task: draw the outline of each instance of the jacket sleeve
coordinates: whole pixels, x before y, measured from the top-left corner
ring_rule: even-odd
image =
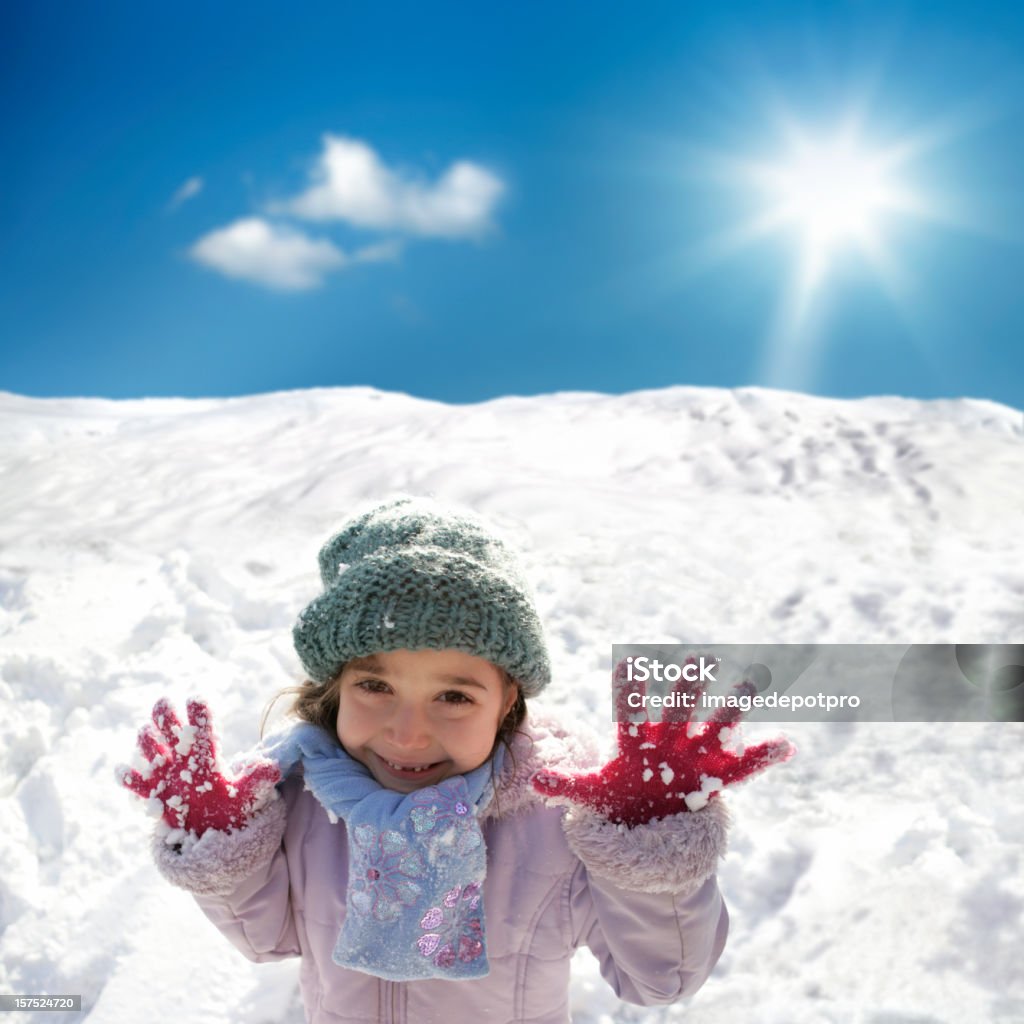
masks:
[[[290,800],[278,797],[253,816],[245,828],[231,834],[210,830],[187,847],[168,846],[159,833],[154,837],[154,854],[158,869],[171,883],[192,893],[203,912],[246,957],[259,963],[301,955],[290,894],[289,867],[283,843]]]
[[[621,999],[642,1005],[668,1004],[695,993],[709,976],[724,947],[728,930],[728,915],[714,875],[717,858],[724,852],[727,820],[723,801],[717,800],[700,812],[680,814],[631,829],[611,822],[586,808],[574,807],[564,822],[568,843],[581,861],[571,881],[570,912],[575,943],[587,945],[598,959],[603,977]]]

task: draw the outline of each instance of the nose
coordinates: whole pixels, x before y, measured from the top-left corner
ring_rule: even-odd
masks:
[[[402,703],[394,711],[388,723],[391,742],[398,748],[413,750],[424,749],[430,744],[431,738],[424,713],[415,703]]]

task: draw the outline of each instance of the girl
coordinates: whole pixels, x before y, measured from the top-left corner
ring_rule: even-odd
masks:
[[[162,816],[154,843],[156,862],[169,881],[192,892],[209,918],[251,960],[302,956],[301,985],[307,1018],[315,1022],[566,1022],[572,952],[583,943],[597,955],[602,974],[621,999],[644,1005],[673,1002],[699,989],[725,946],[728,918],[713,874],[724,850],[727,822],[723,803],[707,794],[792,754],[786,740],[769,741],[738,755],[722,749],[720,739],[734,712],[701,730],[682,717],[632,724],[620,714],[619,755],[598,771],[578,771],[586,753],[564,729],[528,715],[526,703],[550,682],[548,658],[536,610],[508,549],[476,520],[421,500],[402,499],[365,512],[327,542],[319,556],[323,591],[298,618],[293,640],[309,679],[297,692],[293,712],[300,721],[227,775],[218,762],[209,710],[190,701],[186,726],[162,700],[138,739],[146,770],[120,769],[123,784],[155,804]]]

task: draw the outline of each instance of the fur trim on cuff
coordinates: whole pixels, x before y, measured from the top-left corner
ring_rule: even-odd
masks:
[[[269,861],[279,846],[285,830],[286,818],[285,801],[275,795],[270,803],[252,816],[244,828],[231,833],[210,829],[198,838],[178,830],[172,830],[161,822],[153,834],[152,851],[158,869],[170,883],[199,896],[227,895],[235,889],[243,880]]]
[[[564,820],[564,830],[570,847],[584,864],[591,875],[606,879],[620,889],[652,893],[666,892],[684,893],[697,889],[716,869],[717,861],[726,851],[729,814],[721,798],[717,798],[698,812],[684,812],[632,828],[614,823],[586,806],[572,805]]]
[[[571,734],[540,707],[531,707],[523,727],[514,736],[492,799],[479,815],[481,820],[492,818],[506,818],[524,809],[544,803],[543,798],[532,788],[531,779],[541,769],[569,772],[579,771],[585,766],[596,762],[599,752],[593,736],[578,726]]]

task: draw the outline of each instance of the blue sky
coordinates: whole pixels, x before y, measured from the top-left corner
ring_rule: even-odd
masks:
[[[365,385],[453,402],[567,390],[616,392],[669,385],[769,386],[835,396],[977,397],[1022,406],[1024,300],[1024,7],[1014,3],[652,3],[633,9],[609,3],[442,4],[140,4],[5,4],[0,25],[0,91],[5,118],[0,143],[0,389],[38,396],[234,395],[311,386]]]

